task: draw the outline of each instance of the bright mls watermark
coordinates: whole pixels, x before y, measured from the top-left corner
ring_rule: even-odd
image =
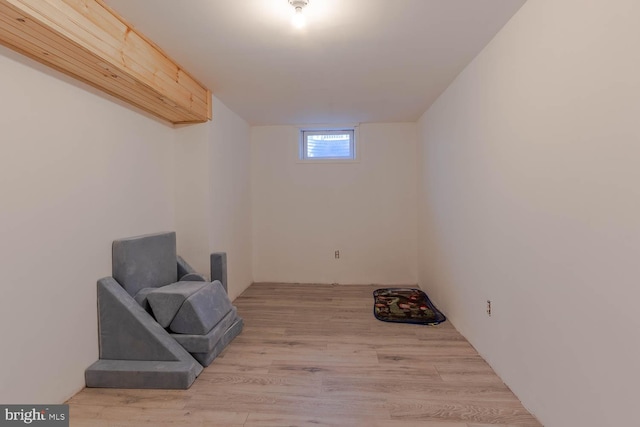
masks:
[[[31,425],[42,427],[69,427],[69,405],[0,405],[0,427],[8,426]]]

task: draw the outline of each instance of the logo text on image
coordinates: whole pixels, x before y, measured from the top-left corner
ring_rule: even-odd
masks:
[[[21,425],[29,425],[33,423],[42,426],[68,426],[68,405],[51,405],[47,406],[33,405],[0,405],[4,409],[3,413],[4,417],[0,417],[0,426]]]

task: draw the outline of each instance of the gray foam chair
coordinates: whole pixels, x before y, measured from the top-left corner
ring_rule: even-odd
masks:
[[[101,358],[85,371],[86,387],[146,388],[186,389],[226,346],[242,330],[243,321],[229,300],[226,291],[226,253],[211,254],[213,281],[209,282],[176,254],[176,234],[171,232],[117,240],[113,242],[112,276],[98,280],[99,348]]]

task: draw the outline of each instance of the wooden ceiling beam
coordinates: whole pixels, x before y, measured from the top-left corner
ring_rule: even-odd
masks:
[[[200,123],[211,119],[211,92],[192,77],[152,42],[146,38],[99,0],[0,0],[0,43],[8,47],[97,88],[137,107],[172,123]]]

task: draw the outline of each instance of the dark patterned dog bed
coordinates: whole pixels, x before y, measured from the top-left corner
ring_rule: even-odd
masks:
[[[445,321],[446,317],[437,309],[422,290],[410,288],[385,288],[374,291],[374,315],[379,320],[389,322],[409,323],[429,325],[436,325]]]

